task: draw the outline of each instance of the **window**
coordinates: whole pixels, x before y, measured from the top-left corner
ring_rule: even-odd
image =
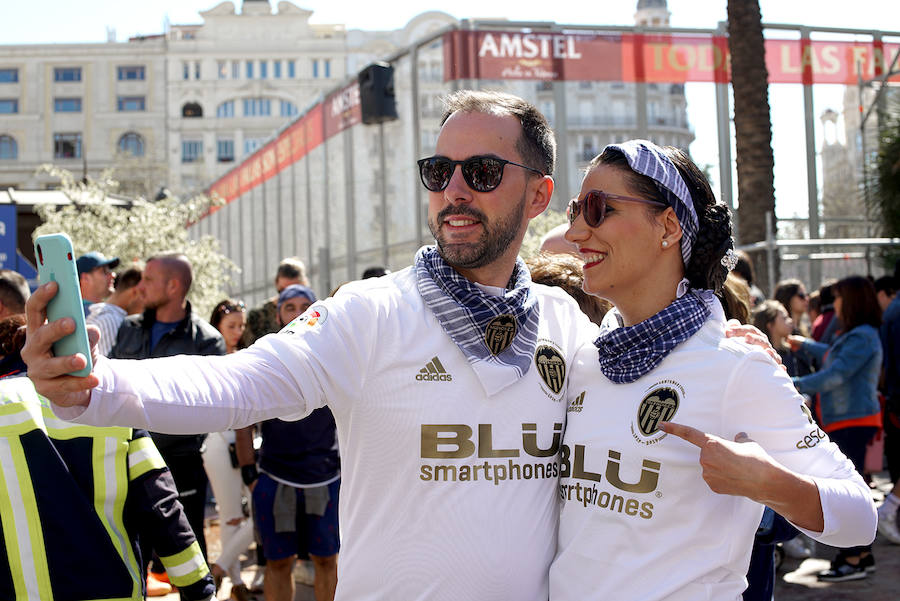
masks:
[[[280,116],[285,117],[289,117],[297,115],[299,111],[295,105],[292,102],[284,100],[280,100]]]
[[[65,68],[54,68],[54,81],[59,82],[72,82],[81,81],[81,67],[67,67]]]
[[[144,142],[142,136],[134,132],[129,132],[120,137],[118,144],[118,150],[122,153],[137,157],[144,156]]]
[[[264,139],[262,138],[245,138],[244,143],[244,155],[248,155],[260,148]]]
[[[239,79],[240,75],[240,65],[239,61],[232,61],[231,65],[232,69],[232,79]]]
[[[245,64],[246,74],[246,78],[251,80],[254,76],[254,65],[253,61],[246,61]]]
[[[136,80],[145,80],[145,66],[119,66],[117,69],[117,76],[119,81]]]
[[[121,112],[141,111],[145,111],[145,98],[142,96],[119,96],[117,100],[117,110]]]
[[[18,152],[16,140],[12,137],[7,135],[0,135],[0,160],[12,160],[17,159]]]
[[[0,83],[13,83],[18,82],[18,69],[14,68],[0,68]]]
[[[182,110],[182,117],[187,118],[199,118],[203,116],[202,108],[200,104],[195,102],[190,102],[183,105]]]
[[[290,78],[295,78],[295,62],[294,60],[290,60],[288,61],[287,62],[287,77]]]
[[[0,99],[0,114],[13,114],[18,113],[18,99]]]
[[[262,60],[264,61],[260,61],[260,78],[265,80],[268,76],[268,61]]]
[[[324,67],[324,77],[326,78],[331,78],[330,59],[326,59],[323,61]]]
[[[201,64],[199,61],[195,61],[194,64],[194,75],[196,80],[200,80],[201,78]]]
[[[312,59],[312,77],[314,78],[318,78],[319,76],[319,63],[318,59]]]
[[[226,61],[217,61],[217,67],[218,79],[222,80],[227,78],[227,65]]]
[[[229,118],[234,117],[234,101],[232,100],[222,102],[217,108],[216,114],[217,118]]]
[[[82,112],[82,98],[54,98],[54,112]]]
[[[182,163],[190,163],[197,162],[202,160],[202,141],[198,140],[182,140]]]
[[[183,62],[183,79],[185,80],[189,80],[190,78],[190,65],[187,61]]]
[[[234,141],[231,139],[219,139],[217,142],[217,161],[221,163],[230,162],[234,161]]]
[[[273,76],[278,79],[282,77],[282,62],[279,60],[275,60],[273,63]]]
[[[243,100],[243,116],[271,116],[271,103],[270,99],[262,98],[249,98]]]
[[[54,135],[54,158],[59,159],[81,158],[82,154],[82,141],[80,133],[58,133]]]

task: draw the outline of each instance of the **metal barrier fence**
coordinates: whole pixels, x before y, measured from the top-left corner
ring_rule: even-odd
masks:
[[[726,38],[723,25],[717,30],[572,26],[542,23],[465,21],[437,32],[385,60],[392,65],[399,120],[373,125],[361,123],[359,84],[354,78],[312,104],[263,146],[210,186],[210,193],[227,201],[191,227],[191,236],[212,235],[220,240],[224,251],[241,269],[228,292],[253,305],[271,294],[275,267],[284,256],[299,256],[307,263],[314,287],[322,295],[344,281],[356,279],[370,264],[399,269],[409,264],[416,248],[432,240],[426,221],[427,197],[418,179],[415,159],[433,154],[439,130],[442,96],[459,88],[501,89],[531,100],[551,120],[560,147],[553,207],[560,210],[579,185],[581,167],[607,143],[640,136],[687,149],[695,134],[686,117],[685,83],[702,82],[716,102],[715,119],[718,135],[720,196],[733,207]],[[868,36],[867,42],[810,40],[810,27],[774,26],[795,29],[800,39],[767,39],[767,58],[772,82],[855,84],[859,71],[878,73],[888,54],[900,52],[900,44],[884,40],[887,35],[900,39],[900,33],[856,32]],[[813,206],[817,205],[814,135],[806,140]]]

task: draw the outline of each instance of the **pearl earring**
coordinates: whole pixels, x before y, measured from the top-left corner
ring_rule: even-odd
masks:
[[[665,240],[663,241],[662,242],[662,246],[663,248],[667,248],[669,246],[669,242]]]

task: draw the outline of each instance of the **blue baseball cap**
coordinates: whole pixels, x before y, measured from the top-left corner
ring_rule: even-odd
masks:
[[[92,251],[78,257],[76,262],[78,274],[81,275],[99,267],[107,266],[113,270],[120,262],[119,258],[112,258],[108,259],[102,254],[96,251]]]
[[[317,299],[313,291],[309,287],[298,284],[294,284],[284,288],[278,296],[277,307],[279,310],[283,303],[290,299],[303,296],[308,299],[311,303],[315,303]]]

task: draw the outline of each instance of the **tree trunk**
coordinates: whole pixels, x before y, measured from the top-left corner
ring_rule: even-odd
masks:
[[[740,245],[766,240],[766,212],[775,212],[773,164],[774,160],[771,142],[771,124],[764,42],[758,0],[727,0],[729,47],[731,62],[731,76],[734,101],[734,117],[736,148],[739,230],[737,234]],[[752,255],[757,276],[756,283],[769,295],[773,292],[768,289],[768,268],[765,250]],[[778,280],[779,269],[776,252],[776,262],[772,267]]]

